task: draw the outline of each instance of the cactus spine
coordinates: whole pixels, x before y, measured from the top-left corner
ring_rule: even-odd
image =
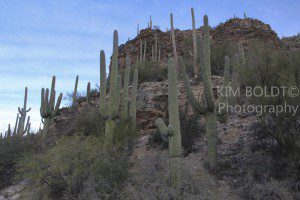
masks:
[[[105,139],[104,137],[105,142],[105,146],[111,146],[113,143],[113,135],[115,130],[116,124],[114,120],[115,119],[117,114],[116,106],[117,98],[116,100],[117,95],[118,75],[118,34],[117,30],[114,31],[113,40],[113,48],[112,63],[111,67],[110,84],[109,100],[108,111],[107,116],[108,114],[108,119],[106,120]]]
[[[192,30],[193,46],[193,60],[194,70],[194,74],[195,78],[197,78],[199,74],[198,73],[199,69],[198,68],[198,63],[197,50],[196,33],[195,19],[194,10],[195,9],[191,8],[192,24]]]
[[[40,114],[43,120],[44,127],[43,128],[43,134],[44,140],[48,135],[48,133],[51,121],[57,114],[59,108],[61,103],[63,94],[61,92],[55,105],[55,98],[56,94],[55,87],[56,78],[54,75],[52,79],[50,94],[50,98],[49,95],[49,90],[47,87],[46,91],[43,87],[42,89],[41,92],[41,103]]]
[[[169,153],[170,157],[180,157],[182,152],[181,147],[181,135],[180,131],[179,110],[178,98],[177,83],[177,76],[174,64],[174,61],[171,57],[168,62],[168,102],[169,120],[169,124],[167,127],[161,118],[157,119],[155,123],[163,137],[168,137],[169,141]]]
[[[100,90],[99,107],[99,111],[102,117],[106,116],[106,69],[105,52],[102,50],[101,49],[100,56]]]
[[[79,77],[77,74],[74,88],[73,97],[73,103],[72,103],[75,108],[77,107],[77,93],[78,85]]]
[[[25,90],[24,101],[23,108],[18,107],[18,111],[20,115],[18,125],[17,134],[21,137],[23,136],[23,132],[25,124],[26,116],[27,112],[28,112],[32,109],[30,107],[27,111],[27,99],[28,90],[26,86]]]

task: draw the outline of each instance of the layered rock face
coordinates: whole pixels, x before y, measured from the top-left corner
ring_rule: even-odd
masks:
[[[271,29],[270,25],[264,23],[256,19],[247,18],[245,19],[233,18],[221,24],[216,27],[211,29],[212,40],[216,42],[221,42],[230,41],[234,42],[243,41],[244,49],[247,50],[247,43],[252,39],[257,39],[264,43],[268,47],[273,48],[277,48],[282,44],[276,33]],[[155,38],[157,35],[158,46],[162,47],[161,48],[161,60],[159,64],[163,64],[166,63],[168,56],[172,56],[172,48],[170,36],[170,31],[164,32],[160,30],[147,28],[140,31],[140,34],[133,39],[128,41],[124,44],[120,45],[119,50],[120,68],[121,70],[125,68],[125,63],[126,55],[131,55],[132,63],[136,63],[138,58],[140,54],[140,44],[146,42],[146,60],[151,60],[152,54],[152,47],[155,48]],[[181,55],[184,53],[189,53],[192,47],[185,44],[185,39],[192,39],[192,30],[182,30],[176,29],[175,33],[177,49],[178,54]],[[196,30],[198,34],[202,34],[202,26]]]

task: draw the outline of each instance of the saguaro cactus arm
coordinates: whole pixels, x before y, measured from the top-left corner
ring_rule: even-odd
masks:
[[[204,39],[203,43],[204,51],[204,55],[205,67],[201,67],[203,68],[203,74],[204,94],[206,95],[204,95],[208,109],[208,110],[213,111],[215,107],[214,104],[212,87],[211,74],[210,52],[210,30],[208,22],[208,18],[206,14],[204,17]]]
[[[179,67],[178,58],[176,44],[175,36],[174,25],[173,19],[173,15],[171,12],[170,16],[171,30],[171,39],[173,50],[173,56],[175,64],[176,71],[179,72]]]
[[[200,115],[204,114],[206,109],[204,105],[201,104],[199,100],[197,100],[193,93],[192,88],[190,84],[189,79],[186,73],[186,69],[185,64],[182,58],[179,58],[179,62],[180,68],[181,78],[183,82],[184,88],[187,94],[187,98],[189,102],[192,106],[193,110],[198,114]]]

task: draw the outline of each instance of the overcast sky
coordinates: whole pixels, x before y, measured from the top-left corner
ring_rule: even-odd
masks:
[[[104,49],[108,58],[112,51],[112,35],[114,28],[119,31],[120,42],[123,43],[129,38],[135,38],[137,23],[144,29],[147,25],[151,13],[154,24],[159,26],[162,30],[169,26],[169,13],[173,11],[175,27],[182,29],[189,29],[191,25],[190,8],[194,6],[197,26],[202,24],[202,15],[207,14],[210,19],[210,24],[214,26],[236,15],[242,17],[244,12],[250,17],[259,19],[269,24],[278,33],[279,37],[299,34],[300,0],[136,0],[132,1],[126,0],[32,0],[0,0],[0,131],[9,123],[14,124],[18,106],[22,106],[25,85],[29,88],[28,101],[28,107],[32,107],[31,116],[34,129],[39,126],[40,88],[50,86],[52,74],[57,76],[57,83],[56,88],[57,92],[65,92],[73,90],[76,75],[80,75],[79,90],[84,91],[89,80],[95,86],[99,81],[99,50]]]

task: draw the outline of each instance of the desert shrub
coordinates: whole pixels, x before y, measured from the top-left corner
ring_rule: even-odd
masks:
[[[180,121],[182,140],[182,145],[184,149],[184,154],[186,155],[194,151],[194,144],[197,138],[198,138],[202,137],[201,133],[203,133],[203,131],[202,127],[200,127],[199,117],[195,115],[191,116],[188,116],[188,109],[184,110],[186,111],[181,111],[180,114]]]
[[[139,165],[134,168],[135,172],[132,178],[126,182],[126,186],[122,193],[122,199],[129,200],[136,200],[143,199],[152,200],[159,199],[163,200],[176,199],[180,200],[189,199],[191,200],[196,199],[202,200],[219,199],[224,199],[221,195],[217,188],[212,184],[213,180],[209,173],[197,173],[190,169],[188,162],[184,161],[182,162],[181,181],[181,185],[174,187],[171,183],[169,160],[168,156],[163,152],[156,153],[152,152],[151,154],[141,158],[140,159]]]
[[[68,92],[63,95],[63,100],[65,101],[66,105],[67,106],[72,107],[73,105],[73,96],[74,92],[72,91],[73,92]],[[82,92],[77,92],[76,98],[78,99],[76,100],[80,99],[85,98],[85,94]]]
[[[34,153],[38,148],[39,150],[39,143],[36,139],[35,140],[36,136],[32,136],[30,142],[27,138],[26,140],[24,137],[22,141],[19,137],[14,136],[16,137],[5,138],[1,140],[0,141],[0,190],[12,184],[14,180],[13,178],[16,173],[16,166],[19,159],[20,159],[26,154]]]
[[[129,165],[128,158],[125,153],[114,151],[106,151],[98,137],[88,136],[86,137],[74,136],[72,137],[65,137],[58,141],[56,145],[43,153],[27,156],[20,161],[18,168],[19,173],[24,175],[22,177],[27,179],[29,183],[28,192],[31,199],[119,199],[119,193],[123,186],[124,181],[129,177],[128,169]]]
[[[78,113],[78,114],[75,119],[75,124],[77,132],[78,133],[79,133],[86,136],[88,135],[99,136],[103,136],[105,131],[105,121],[98,111],[96,110],[85,110],[85,111]]]
[[[227,56],[232,57],[236,52],[237,54],[237,44],[234,42],[229,41],[217,42],[212,40],[211,43],[211,66],[212,74],[215,75],[223,75],[223,73],[225,62],[225,56]]]
[[[300,59],[299,52],[291,52],[284,49],[273,50],[265,48],[262,44],[254,40],[250,45],[247,55],[247,67],[241,70],[242,87],[250,86],[253,88],[257,86],[262,87],[269,95],[272,87],[282,88],[284,86],[288,88],[296,86],[299,86],[299,67]],[[300,137],[299,130],[300,124],[298,119],[300,112],[299,108],[296,113],[289,112],[273,113],[262,113],[261,118],[261,135],[275,139],[281,148],[281,149],[291,153],[299,151],[299,145]],[[289,95],[288,91],[280,89],[279,94],[272,97],[265,94],[258,97],[253,96],[247,99],[250,104],[262,106],[266,105],[275,107],[285,105],[293,106],[294,108],[299,107],[300,95],[294,97]]]
[[[150,61],[146,61],[145,63],[139,64],[136,66],[138,69],[139,74],[138,79],[139,77],[139,83],[154,81],[161,81],[165,78],[167,77],[167,67],[165,66],[158,66],[157,63]],[[131,71],[133,75],[134,68],[134,66]],[[131,77],[133,77],[132,75]]]

